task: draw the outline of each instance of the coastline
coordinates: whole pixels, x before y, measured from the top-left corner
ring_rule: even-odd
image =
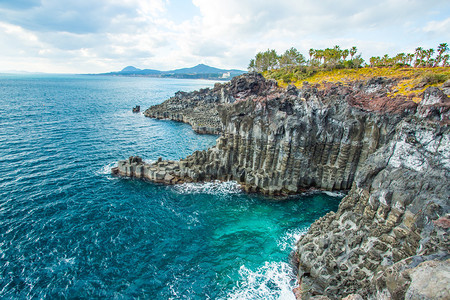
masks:
[[[274,195],[297,193],[303,189],[312,187],[331,191],[350,190],[336,213],[330,213],[315,222],[297,244],[300,288],[296,291],[305,298],[318,295],[336,298],[356,293],[364,297],[406,295],[413,293],[425,294],[434,292],[421,287],[419,281],[406,275],[415,274],[431,264],[436,272],[449,267],[448,230],[449,214],[448,191],[450,166],[449,153],[449,98],[438,88],[427,88],[420,104],[386,96],[393,80],[378,77],[364,82],[355,82],[351,85],[330,84],[321,90],[306,84],[300,89],[290,86],[286,89],[279,88],[275,82],[266,80],[254,72],[234,79],[229,83],[192,93],[178,93],[161,107],[160,116],[151,108],[145,112],[147,116],[173,119],[195,125],[201,116],[212,122],[220,121],[222,134],[215,146],[206,151],[197,151],[179,162],[158,161],[155,165],[146,165],[135,157],[119,163],[116,174],[139,178],[145,177],[156,182],[173,183],[188,181],[236,180],[243,185],[246,191]],[[399,277],[404,281],[393,280],[392,271]],[[445,279],[441,290],[448,294]]]

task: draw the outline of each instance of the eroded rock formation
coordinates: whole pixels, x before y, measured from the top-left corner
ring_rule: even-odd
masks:
[[[135,158],[120,162],[115,172],[122,175],[144,178],[159,182],[174,183],[186,181],[237,180],[249,191],[274,195],[300,192],[305,189],[314,188],[326,190],[350,190],[336,213],[330,213],[315,222],[297,244],[300,286],[296,293],[306,299],[319,295],[334,299],[357,293],[366,298],[375,297],[399,299],[413,295],[423,295],[422,299],[449,295],[449,242],[448,237],[449,223],[450,171],[449,98],[438,88],[428,88],[420,105],[402,98],[390,98],[389,93],[393,80],[377,77],[367,82],[355,82],[351,85],[325,84],[319,88],[305,83],[301,90],[291,86],[286,89],[279,88],[274,81],[269,81],[254,73],[235,78],[228,84],[217,84],[214,88],[191,93],[179,93],[164,103],[145,112],[147,116],[172,119],[189,123],[200,132],[222,133],[215,146],[205,151],[198,151],[178,162],[159,162],[147,164]],[[440,274],[433,288],[425,287],[420,280],[420,274]]]
[[[393,135],[395,126],[405,115],[415,113],[416,105],[412,102],[406,102],[401,99],[389,99],[390,105],[380,105],[382,99],[386,102],[388,87],[393,83],[388,80],[378,79],[365,84],[355,83],[353,87],[338,85],[334,85],[322,91],[308,85],[301,91],[292,86],[286,90],[279,88],[274,81],[267,81],[260,74],[253,73],[232,80],[229,84],[217,84],[214,88],[191,93],[179,93],[162,104],[148,109],[145,114],[149,116],[187,122],[202,132],[223,132],[216,146],[206,151],[198,151],[184,159],[178,177],[196,181],[211,180],[236,180],[242,183],[247,191],[264,193],[273,195],[299,192],[305,189],[314,188],[330,190],[345,190],[351,187],[357,170],[369,155],[385,144]],[[354,99],[374,99],[378,106],[361,108],[362,100],[358,102]]]
[[[365,297],[374,296],[403,300],[407,293],[419,294],[419,287],[413,292],[409,291],[412,279],[409,273],[423,262],[432,260],[436,264],[442,264],[447,270],[450,266],[448,261],[450,245],[448,238],[448,225],[444,225],[449,219],[449,204],[450,190],[449,186],[450,158],[449,151],[450,143],[448,126],[442,126],[433,122],[424,122],[422,118],[413,117],[400,123],[392,140],[368,158],[358,171],[354,185],[347,196],[343,199],[337,212],[328,214],[314,223],[307,234],[301,238],[297,245],[297,251],[300,263],[299,267],[305,299],[314,294],[324,294],[332,298],[357,292]],[[449,296],[450,277],[440,282],[442,287]]]

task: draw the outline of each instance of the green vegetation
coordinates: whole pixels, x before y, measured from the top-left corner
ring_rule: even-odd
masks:
[[[370,67],[402,67],[406,66],[421,67],[448,67],[450,58],[449,54],[445,54],[449,49],[447,43],[441,43],[437,48],[436,57],[432,58],[436,51],[433,48],[426,50],[421,47],[416,48],[414,53],[400,53],[393,57],[390,57],[386,54],[382,57],[377,56],[370,59]]]
[[[324,87],[323,83],[333,83],[340,82],[347,85],[358,80],[367,80],[374,77],[386,77],[395,79],[397,83],[393,88],[389,96],[404,96],[414,101],[420,101],[422,93],[428,86],[436,86],[450,79],[449,54],[445,54],[450,50],[446,42],[437,46],[437,52],[432,49],[425,50],[421,47],[417,48],[414,54],[401,53],[391,58],[387,54],[381,57],[371,57],[369,65],[365,64],[360,54],[357,54],[357,48],[342,49],[338,46],[325,49],[310,49],[308,53],[309,61],[293,47],[280,56],[273,49],[258,53],[249,65],[249,70],[260,72],[267,78],[276,79],[281,87],[291,83],[300,88],[305,80],[320,89]]]
[[[255,58],[251,60],[248,69],[252,71],[265,73],[267,77],[279,80],[287,83],[305,79],[319,71],[323,71],[337,69],[343,69],[360,68],[364,62],[360,55],[356,55],[357,49],[355,46],[350,49],[341,49],[339,45],[332,48],[320,49],[309,49],[309,58],[308,62],[305,58],[297,49],[293,48],[286,50],[284,54],[278,55],[275,50],[268,49],[267,51],[258,53]],[[350,55],[350,59],[346,58]]]
[[[386,54],[381,57],[371,57],[369,65],[365,64],[360,54],[357,54],[357,47],[354,46],[349,49],[341,49],[339,45],[332,48],[320,49],[310,49],[308,53],[309,59],[308,61],[297,49],[293,48],[286,50],[284,54],[278,55],[275,50],[269,49],[264,52],[260,52],[251,60],[248,68],[249,70],[263,73],[265,77],[275,79],[281,83],[282,85],[302,81],[309,79],[316,74],[336,70],[356,70],[362,68],[387,68],[391,69],[414,68],[424,68],[449,67],[449,54],[446,54],[449,48],[447,43],[442,43],[437,48],[437,52],[433,49],[425,50],[419,46],[413,54],[400,53],[393,57]],[[431,74],[428,82],[442,81],[443,77],[439,78],[436,74]]]
[[[388,96],[404,96],[416,102],[420,102],[423,91],[430,86],[437,86],[450,79],[450,67],[422,68],[413,68],[409,67],[399,68],[382,67],[376,68],[371,68],[370,67],[355,69],[336,69],[328,71],[319,71],[305,80],[310,84],[320,89],[326,88],[324,83],[335,83],[339,82],[345,85],[350,84],[360,80],[362,81],[377,77],[385,77],[395,79],[396,83],[392,88]],[[296,86],[302,87],[304,80],[290,83]],[[279,80],[279,86],[285,86],[288,84]]]

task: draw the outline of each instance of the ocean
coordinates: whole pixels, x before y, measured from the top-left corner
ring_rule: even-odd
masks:
[[[138,154],[146,161],[183,158],[196,150],[206,149],[214,145],[218,136],[194,134],[189,125],[171,121],[150,119],[130,111],[137,104],[143,109],[162,102],[179,90],[190,91],[215,85],[212,81],[195,80],[69,75],[0,75],[0,299],[65,298],[74,299],[293,299],[292,289],[295,284],[295,275],[290,262],[290,255],[299,236],[306,232],[312,222],[330,211],[336,211],[342,195],[315,193],[277,199],[241,192],[237,183],[200,183],[169,186],[110,176],[110,169],[119,160]]]

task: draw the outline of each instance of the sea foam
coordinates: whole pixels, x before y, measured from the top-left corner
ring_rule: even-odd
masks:
[[[284,251],[288,249],[294,250],[295,249],[295,245],[296,243],[302,235],[306,234],[307,230],[308,231],[309,227],[300,227],[302,228],[297,228],[288,230],[277,242],[278,247],[283,251]]]
[[[182,194],[200,194],[221,195],[239,194],[243,192],[242,191],[241,187],[237,182],[233,181],[221,182],[223,181],[211,181],[213,182],[197,183],[186,183],[178,185],[173,186],[173,188],[177,193]]]
[[[288,263],[282,262],[266,262],[264,265],[253,271],[244,266],[240,266],[239,274],[242,279],[223,299],[273,299],[294,300],[295,297],[292,291],[295,286],[295,276],[292,271],[292,267]]]

